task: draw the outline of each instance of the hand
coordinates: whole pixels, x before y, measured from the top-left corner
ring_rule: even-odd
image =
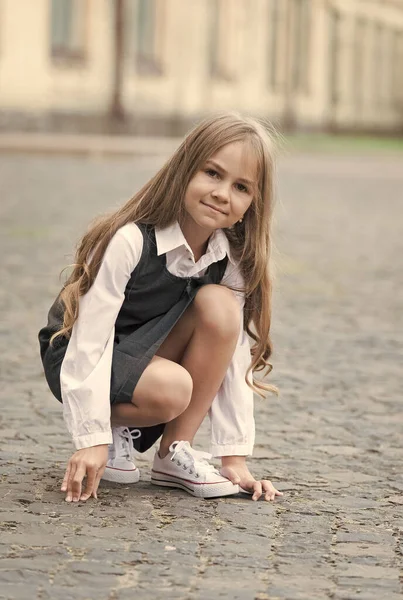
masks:
[[[108,445],[99,445],[92,447],[81,449],[74,453],[68,462],[61,488],[61,492],[67,492],[65,500],[68,502],[77,502],[80,500],[85,501],[91,496],[97,499],[97,491],[100,480],[105,468],[108,456]],[[85,491],[82,492],[82,482],[85,476],[87,477]]]
[[[222,457],[222,466],[220,470],[221,475],[229,479],[232,483],[237,484],[246,492],[252,494],[252,500],[257,501],[264,493],[264,499],[267,501],[273,501],[276,496],[283,496],[283,493],[278,491],[269,480],[256,481],[250,472],[246,464],[245,457],[238,456]]]

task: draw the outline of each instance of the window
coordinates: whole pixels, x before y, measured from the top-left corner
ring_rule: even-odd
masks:
[[[76,61],[82,61],[85,57],[85,32],[86,12],[87,4],[85,0],[51,0],[51,54],[54,59],[64,59]]]
[[[146,75],[161,75],[163,70],[163,56],[165,9],[164,0],[131,0],[126,6],[128,10],[128,20],[130,27],[127,37],[132,46],[131,54],[134,54],[136,69],[139,74]]]
[[[292,71],[292,88],[294,91],[309,92],[310,57],[311,39],[311,0],[294,0],[293,10],[294,8],[294,47]]]
[[[278,90],[279,84],[279,37],[281,21],[280,6],[280,0],[271,0],[269,7],[269,30],[268,43],[269,65],[269,83],[270,87],[274,92]]]
[[[377,62],[376,81],[375,80],[377,105],[380,107],[391,107],[393,104],[393,91],[394,83],[393,79],[395,75],[394,71],[397,65],[394,62],[394,31],[384,24],[378,24],[376,30],[376,46],[375,51],[377,54],[376,58]]]
[[[364,86],[365,81],[364,76],[366,46],[368,27],[368,23],[366,19],[362,17],[358,17],[355,23],[354,40],[354,45],[353,68],[352,72],[353,82],[352,82],[354,94],[354,101],[356,109],[359,110],[363,107],[365,91]]]
[[[375,105],[379,108],[381,108],[388,104],[389,100],[390,78],[389,80],[391,65],[388,63],[389,59],[388,52],[389,32],[384,23],[378,23],[375,25],[374,56],[374,68],[375,72],[374,77],[374,97]]]
[[[394,100],[394,83],[393,78],[395,74],[394,69],[395,65],[394,60],[394,30],[389,27],[385,29],[384,40],[384,68],[383,66],[384,76],[383,84],[384,90],[384,104],[388,107],[393,108]]]
[[[393,67],[392,82],[392,97],[393,107],[397,110],[401,110],[403,107],[403,71],[402,67],[403,61],[403,30],[398,30],[394,32],[393,41],[393,57],[392,61]]]
[[[211,0],[210,9],[210,54],[209,58],[210,66],[210,73],[213,78],[231,81],[236,77],[237,63],[238,28],[234,20],[235,17],[233,0]]]
[[[340,45],[340,40],[341,18],[339,12],[331,8],[329,11],[329,42],[330,46],[329,51],[329,89],[331,106],[334,108],[338,106],[340,99],[340,69],[339,65]]]

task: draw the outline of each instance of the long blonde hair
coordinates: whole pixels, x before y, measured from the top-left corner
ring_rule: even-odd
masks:
[[[270,372],[271,368],[269,361],[272,351],[270,336],[272,283],[269,268],[271,239],[270,234],[273,204],[274,161],[272,137],[264,126],[256,120],[231,113],[205,119],[189,133],[174,154],[148,183],[117,211],[102,217],[93,224],[78,244],[73,269],[59,297],[64,309],[63,326],[51,337],[51,344],[57,336],[69,337],[79,312],[79,297],[85,294],[93,284],[107,247],[115,233],[124,225],[131,222],[140,222],[154,226],[167,227],[184,216],[184,197],[188,184],[193,177],[215,153],[228,144],[241,141],[248,142],[256,157],[258,170],[258,184],[255,196],[241,223],[225,231],[230,243],[231,250],[239,262],[245,285],[244,328],[254,342],[251,351],[251,363],[246,375],[247,384],[261,395],[266,391],[275,391],[274,387],[256,379],[253,375],[256,371]],[[252,383],[248,381],[252,372]]]

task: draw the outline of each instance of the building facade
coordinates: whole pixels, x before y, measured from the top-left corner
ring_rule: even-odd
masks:
[[[268,118],[285,128],[381,131],[403,132],[403,0],[0,0],[0,128],[21,126],[33,128],[70,127],[109,127],[110,121],[120,122],[121,130],[142,133],[180,133],[187,124],[209,112],[230,109]]]

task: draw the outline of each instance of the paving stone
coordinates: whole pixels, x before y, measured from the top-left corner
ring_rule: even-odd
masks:
[[[358,558],[359,557],[374,557],[395,558],[394,549],[392,545],[388,546],[377,544],[354,543],[350,542],[351,543],[338,543],[332,547],[332,551],[341,555]]]
[[[353,564],[345,565],[341,564],[337,566],[342,572],[344,577],[359,577],[369,579],[381,580],[383,582],[386,580],[398,580],[399,576],[399,572],[394,568],[380,566]]]
[[[350,542],[355,543],[366,542],[374,544],[378,544],[382,542],[389,542],[391,545],[393,542],[393,538],[391,533],[385,532],[383,530],[373,531],[370,532],[366,531],[344,532],[341,528],[337,533],[337,541],[346,543]]]
[[[341,587],[355,587],[356,589],[363,590],[367,592],[376,592],[383,594],[386,599],[389,593],[393,593],[397,594],[401,592],[401,586],[398,580],[393,579],[379,579],[357,576],[338,576],[336,579],[337,585]]]
[[[366,590],[362,591],[361,588],[357,588],[357,591],[348,592],[344,591],[336,591],[334,597],[333,595],[334,600],[380,600],[380,595],[379,590],[368,591]],[[382,596],[390,600],[401,600],[401,594],[396,594],[387,590],[387,596]]]
[[[332,156],[289,156],[281,161],[275,236],[276,278],[272,335],[275,349],[272,381],[280,387],[280,398],[256,399],[256,452],[249,466],[257,476],[270,478],[286,495],[274,503],[253,502],[245,496],[203,502],[178,491],[156,489],[149,484],[153,449],[137,459],[143,477],[136,487],[101,483],[98,500],[82,504],[66,504],[59,488],[72,447],[64,427],[61,407],[48,392],[38,354],[37,333],[60,286],[58,274],[72,259],[73,246],[92,218],[132,196],[161,163],[156,159],[98,159],[2,154],[0,158],[0,351],[1,355],[0,486],[0,600],[115,600],[159,598],[182,600],[222,599],[257,600],[396,600],[402,597],[403,546],[401,360],[403,353],[403,237],[400,230],[403,219],[401,157],[347,158]],[[198,447],[208,449],[208,423],[204,424],[195,441]]]

